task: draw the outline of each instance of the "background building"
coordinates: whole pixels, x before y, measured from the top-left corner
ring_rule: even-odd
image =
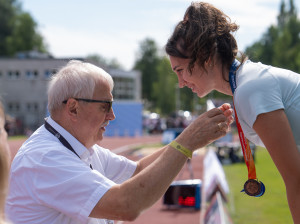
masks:
[[[0,94],[9,120],[11,124],[9,134],[23,134],[28,130],[34,130],[44,123],[44,119],[47,115],[47,87],[49,80],[54,73],[67,63],[70,59],[56,59],[41,55],[27,55],[23,57],[15,58],[4,58],[0,59]],[[110,74],[112,75],[115,85],[113,92],[114,98],[114,103],[113,107],[117,118],[107,130],[108,135],[128,135],[132,136],[138,134],[142,134],[142,115],[141,92],[141,77],[139,71],[126,71],[115,69],[110,69],[100,66]],[[91,63],[96,64],[90,61]]]

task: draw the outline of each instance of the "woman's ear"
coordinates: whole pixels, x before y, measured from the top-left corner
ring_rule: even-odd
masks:
[[[214,62],[212,58],[210,56],[205,62],[205,67],[208,68],[212,68],[214,66]]]

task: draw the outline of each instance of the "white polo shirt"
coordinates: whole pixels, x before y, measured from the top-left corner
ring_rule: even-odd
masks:
[[[58,224],[107,223],[106,220],[94,219],[88,217],[93,208],[101,198],[113,185],[121,183],[130,178],[136,169],[136,162],[131,161],[121,156],[116,155],[108,150],[96,145],[89,149],[86,148],[69,133],[49,117],[47,122],[63,136],[70,144],[80,157],[80,159],[71,151],[62,145],[60,141],[43,126],[38,129],[34,133],[22,146],[15,157],[12,163],[10,177],[10,186],[6,204],[6,216],[15,224],[23,223],[38,224]],[[93,171],[88,165],[92,163]]]

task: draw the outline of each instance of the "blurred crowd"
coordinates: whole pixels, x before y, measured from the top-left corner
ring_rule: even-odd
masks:
[[[180,110],[178,111],[173,113],[166,117],[162,117],[158,114],[156,113],[144,112],[143,117],[143,129],[145,133],[150,134],[160,134],[164,132],[165,130],[170,129],[183,129],[186,127],[194,120],[195,116],[194,116],[188,111],[184,111]]]

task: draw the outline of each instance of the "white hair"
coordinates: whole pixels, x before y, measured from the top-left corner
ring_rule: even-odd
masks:
[[[82,98],[92,98],[94,93],[95,86],[98,81],[107,81],[110,87],[111,92],[114,84],[111,75],[106,72],[101,68],[89,63],[76,60],[71,60],[54,75],[52,77],[49,83],[48,90],[48,109],[51,115],[53,111],[62,107],[62,103],[63,101],[73,97]]]

